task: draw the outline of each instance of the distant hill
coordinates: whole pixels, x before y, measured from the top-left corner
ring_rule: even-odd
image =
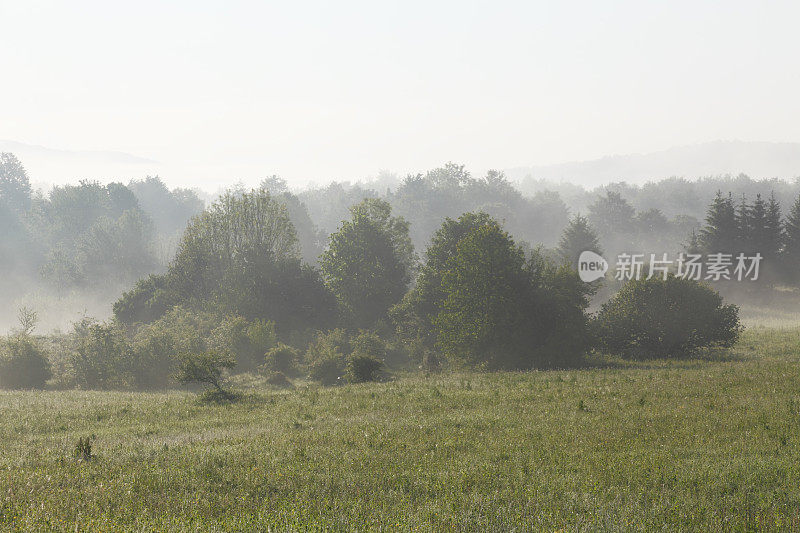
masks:
[[[159,162],[122,152],[108,151],[79,151],[61,150],[7,140],[0,140],[0,152],[12,152],[21,160],[33,182],[45,184],[58,184],[71,183],[84,178],[106,181],[112,180],[125,181],[134,178],[141,178],[149,174],[157,174],[162,166]]]
[[[626,181],[630,183],[640,183],[675,176],[690,179],[707,176],[746,174],[754,178],[782,178],[789,179],[800,176],[800,143],[745,142],[741,141],[717,141],[695,145],[676,147],[653,153],[609,156],[600,159],[543,166],[519,167],[505,170],[507,176],[516,181],[539,180],[565,182],[591,187],[617,181]]]

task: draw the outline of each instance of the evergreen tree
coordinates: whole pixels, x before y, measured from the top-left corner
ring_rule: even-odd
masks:
[[[766,207],[765,228],[765,240],[760,246],[765,257],[776,258],[780,253],[783,247],[785,237],[780,205],[776,200],[773,192]]]
[[[778,243],[775,235],[773,235],[768,218],[768,204],[758,193],[751,209],[751,223],[750,246],[748,250],[750,253],[759,252],[765,257],[772,256],[777,252]]]
[[[756,225],[762,223],[764,213],[763,206],[763,202],[758,194],[757,199],[760,206],[760,212],[756,214],[753,206],[748,205],[745,194],[742,194],[741,201],[737,207],[735,212],[736,218],[737,232],[736,247],[725,250],[718,250],[730,253],[743,252],[750,252],[752,248]],[[754,220],[757,215],[759,222]]]
[[[787,273],[787,280],[794,281],[798,279],[798,272],[800,265],[800,195],[798,197],[791,208],[787,216],[784,227],[785,231],[784,241],[783,256],[784,269]]]
[[[592,251],[600,255],[603,253],[597,234],[589,223],[588,219],[580,215],[576,215],[564,230],[560,239],[557,249],[558,254],[563,261],[569,263],[576,269],[580,254],[584,251]]]
[[[736,210],[734,206],[732,196],[723,197],[722,192],[718,191],[716,196],[709,208],[706,218],[706,226],[700,231],[699,242],[704,252],[709,253],[721,252],[730,253],[736,248],[739,235],[739,228]]]

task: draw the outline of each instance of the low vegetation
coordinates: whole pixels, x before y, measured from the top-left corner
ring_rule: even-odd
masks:
[[[0,528],[43,531],[340,529],[465,530],[794,530],[800,527],[800,392],[800,330],[748,330],[727,358],[635,361],[605,357],[591,361],[595,368],[519,373],[456,372],[439,375],[404,375],[393,381],[327,388],[301,381],[294,389],[254,387],[240,402],[200,402],[185,392],[152,393],[73,391],[0,393],[0,462],[4,489],[0,498]]]

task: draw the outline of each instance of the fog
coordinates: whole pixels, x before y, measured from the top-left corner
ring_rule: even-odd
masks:
[[[426,248],[446,217],[456,218],[464,213],[483,211],[496,218],[528,251],[540,247],[552,255],[568,222],[577,214],[588,216],[600,238],[600,245],[609,258],[620,252],[679,253],[688,247],[693,234],[701,232],[708,207],[719,190],[739,201],[744,194],[747,201],[774,196],[786,215],[800,192],[800,184],[789,176],[758,180],[743,174],[684,178],[669,177],[640,184],[620,181],[590,188],[564,180],[544,179],[530,173],[512,182],[503,172],[473,173],[462,165],[452,163],[404,176],[386,172],[372,178],[294,189],[276,175],[254,186],[266,189],[286,207],[297,234],[303,261],[314,267],[330,236],[349,216],[350,208],[365,198],[387,199],[394,212],[409,222],[409,233],[417,255],[424,261]],[[38,311],[41,330],[66,329],[86,315],[102,320],[111,316],[112,304],[142,278],[165,271],[173,258],[187,222],[225,192],[244,193],[253,186],[240,182],[211,192],[168,186],[162,178],[146,176],[130,180],[91,181],[74,179],[68,184],[35,190],[29,184],[40,180],[28,173],[26,163],[12,154],[4,153],[2,175],[5,181],[3,249],[2,308],[0,312],[0,330],[7,331],[16,324],[17,310],[23,306]],[[627,222],[614,221],[614,208],[602,203],[613,193],[629,212]],[[761,151],[766,146],[760,145],[750,153]]]

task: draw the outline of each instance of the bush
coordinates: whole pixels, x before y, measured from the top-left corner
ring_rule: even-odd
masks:
[[[5,344],[0,362],[0,387],[7,389],[39,389],[44,388],[46,381],[52,376],[50,364],[47,355],[34,339],[26,335],[19,335],[9,339]]]
[[[262,368],[267,372],[275,372],[287,375],[292,375],[296,374],[296,364],[299,358],[299,354],[297,350],[290,346],[280,343],[265,354],[265,362]]]
[[[135,356],[122,331],[114,324],[98,324],[89,319],[84,319],[75,326],[74,336],[75,348],[71,361],[76,383],[80,388],[90,389],[128,388],[134,383],[133,372],[135,368]]]
[[[714,346],[729,347],[737,341],[742,329],[738,315],[738,308],[734,305],[723,305],[723,299],[718,293],[709,287],[696,281],[669,276],[666,280],[661,279],[639,280],[630,281],[608,302],[604,304],[594,321],[600,347],[610,353],[634,357],[676,357],[693,355],[700,349]]]
[[[380,372],[383,367],[383,362],[375,357],[357,352],[348,358],[345,377],[348,383],[360,383],[374,381],[378,381],[380,377]]]
[[[324,385],[333,385],[340,384],[345,372],[345,366],[341,357],[328,357],[315,360],[310,367],[309,377],[313,380],[319,382]]]
[[[229,369],[235,367],[235,361],[228,354],[214,351],[194,354],[183,354],[179,356],[178,370],[176,376],[177,381],[184,384],[195,383],[200,383],[212,386],[217,393],[221,393],[225,392],[222,385],[222,374],[224,369]]]
[[[362,330],[357,335],[352,336],[342,329],[335,329],[330,331],[319,333],[315,342],[310,345],[306,355],[310,372],[309,377],[326,385],[331,385],[345,381],[352,382],[375,381],[384,367],[384,362],[389,352],[386,342],[374,332]]]
[[[264,354],[274,346],[276,342],[274,323],[258,320],[251,322],[240,316],[226,316],[214,330],[211,343],[217,350],[226,350],[234,355],[236,362],[236,372],[242,372],[255,371],[263,360]]]
[[[281,372],[270,372],[267,376],[266,382],[270,385],[282,388],[289,388],[293,387],[293,384],[285,374]]]
[[[380,361],[385,360],[388,350],[386,342],[373,332],[362,330],[352,341],[352,353],[371,357]]]

